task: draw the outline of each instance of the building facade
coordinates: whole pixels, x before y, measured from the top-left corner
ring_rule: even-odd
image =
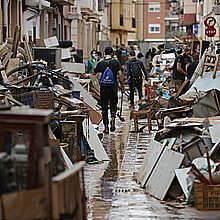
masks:
[[[143,32],[144,37],[144,41],[148,42],[151,44],[159,44],[164,42],[166,37],[166,21],[165,21],[167,5],[170,5],[168,1],[169,0],[144,0],[143,9],[143,19],[144,29],[143,27],[144,33]]]
[[[110,34],[109,38],[111,39],[113,47],[114,46],[123,44],[128,45],[129,33],[136,33],[136,13],[135,2],[137,1],[127,0],[112,0],[109,5],[109,20]]]

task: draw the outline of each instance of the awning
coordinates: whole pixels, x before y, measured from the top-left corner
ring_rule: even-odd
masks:
[[[180,26],[189,26],[193,24],[194,22],[195,24],[196,18],[196,14],[182,14],[184,15],[180,18],[179,25]]]

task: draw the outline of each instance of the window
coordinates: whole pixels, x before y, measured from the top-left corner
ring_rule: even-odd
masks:
[[[149,24],[149,33],[160,33],[160,24]]]
[[[149,12],[160,12],[160,3],[156,2],[152,2],[154,3],[149,3]]]

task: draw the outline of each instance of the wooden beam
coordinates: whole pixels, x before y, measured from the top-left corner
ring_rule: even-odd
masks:
[[[12,53],[13,51],[12,58],[16,58],[17,53],[18,45],[20,39],[21,33],[21,28],[20,26],[16,26],[13,40]]]

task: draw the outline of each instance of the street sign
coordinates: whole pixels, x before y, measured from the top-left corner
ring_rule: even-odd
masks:
[[[214,37],[216,34],[216,29],[212,26],[210,26],[205,29],[205,34],[209,37]]]
[[[213,27],[216,23],[216,19],[213,17],[207,17],[204,22],[204,25],[207,27]]]
[[[198,25],[193,25],[192,28],[192,33],[194,34],[198,34]]]

